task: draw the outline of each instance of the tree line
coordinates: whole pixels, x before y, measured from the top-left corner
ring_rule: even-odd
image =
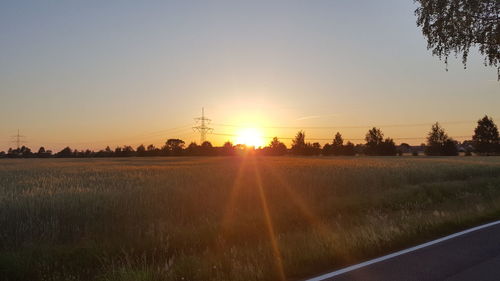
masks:
[[[474,153],[481,155],[500,155],[500,145],[498,129],[492,118],[485,116],[478,121],[472,139],[460,143],[448,136],[443,127],[437,122],[433,124],[427,136],[427,142],[419,146],[413,146],[403,143],[397,146],[392,138],[385,137],[381,129],[374,127],[366,133],[364,144],[355,144],[349,141],[345,142],[340,132],[336,133],[331,143],[327,143],[322,146],[317,142],[311,143],[306,141],[305,131],[299,131],[293,140],[290,149],[275,136],[267,146],[260,148],[247,147],[243,145],[234,145],[229,141],[218,147],[213,146],[210,142],[206,141],[199,145],[193,142],[186,146],[185,142],[180,139],[168,139],[162,147],[157,147],[152,144],[146,146],[142,144],[135,148],[131,146],[121,146],[111,150],[109,146],[102,150],[96,151],[88,150],[72,150],[69,146],[56,153],[41,147],[35,152],[25,146],[15,149],[10,148],[7,152],[0,151],[0,157],[15,158],[49,158],[54,157],[58,158],[91,157],[131,157],[174,156],[231,156],[249,152],[261,155],[303,155],[346,156],[362,155],[377,156],[392,156],[410,153],[415,156],[421,153],[431,156],[457,156],[461,150],[467,155]]]

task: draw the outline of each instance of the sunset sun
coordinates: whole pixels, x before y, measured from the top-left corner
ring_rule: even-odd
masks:
[[[257,147],[261,147],[264,146],[265,142],[262,133],[259,129],[255,128],[246,128],[241,130],[237,133],[236,144],[243,144],[249,146]]]

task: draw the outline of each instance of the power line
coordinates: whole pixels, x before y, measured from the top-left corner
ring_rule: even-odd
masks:
[[[173,132],[171,131],[176,131],[189,128],[191,127],[191,124],[186,124],[178,127],[161,130],[155,131],[148,133],[142,134],[145,135],[157,135],[167,133],[171,134]]]
[[[362,129],[374,127],[373,125],[365,125],[361,126],[357,125],[350,126],[259,126],[259,128],[268,129]],[[388,128],[395,127],[416,127],[431,126],[435,123],[409,123],[407,124],[389,124],[377,125],[376,127]],[[222,123],[215,123],[212,125],[217,126],[226,127],[241,128],[246,127],[241,125]],[[468,124],[477,121],[449,121],[447,122],[438,122],[441,124]]]
[[[170,135],[184,132],[191,129],[191,125],[189,124],[181,126],[162,130],[154,131],[147,133],[137,134],[132,136],[121,138],[98,140],[85,141],[71,142],[73,144],[100,144],[110,142],[114,142],[133,141],[135,142],[141,140],[151,140],[157,137],[163,136],[166,134]],[[41,142],[49,144],[65,144],[69,142],[48,142],[42,140]]]
[[[394,140],[413,140],[426,139],[426,137],[401,137],[397,138],[391,138]],[[291,140],[295,139],[294,137],[290,137],[266,136],[262,136],[262,138],[269,139],[276,137],[279,139],[284,140]],[[306,138],[307,140],[322,141],[331,141],[334,139],[332,138]],[[225,133],[212,133],[214,134],[212,135],[237,137],[238,135],[237,134]],[[363,141],[366,139],[362,138],[344,138],[346,140],[359,141]],[[470,138],[470,136],[453,136],[450,138],[457,138],[455,139],[464,138]]]
[[[206,118],[204,114],[204,109],[202,106],[202,116],[200,117],[195,118],[196,123],[201,125],[195,126],[194,125],[193,130],[200,132],[200,144],[204,143],[206,140],[206,134],[212,132],[214,128],[208,127],[208,125],[211,121],[211,119]]]

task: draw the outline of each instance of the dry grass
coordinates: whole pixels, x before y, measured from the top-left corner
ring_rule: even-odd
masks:
[[[485,221],[498,218],[500,211],[500,158],[463,157],[441,158],[410,157],[366,158],[228,158],[35,159],[0,160],[0,280],[265,280],[296,279],[375,256]]]

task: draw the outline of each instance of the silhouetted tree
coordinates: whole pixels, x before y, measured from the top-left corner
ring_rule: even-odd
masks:
[[[383,134],[380,129],[373,127],[373,128],[369,130],[365,137],[366,143],[366,147],[365,151],[367,155],[375,154],[377,153],[377,149],[379,145],[383,142]]]
[[[492,118],[491,118],[486,115],[482,119],[478,120],[478,124],[474,131],[473,144],[477,153],[486,154],[487,155],[500,152],[499,149],[499,134],[498,129]]]
[[[7,152],[7,157],[10,158],[14,158],[19,157],[19,154],[17,149],[15,149],[9,148]]]
[[[146,151],[146,155],[149,156],[158,156],[160,154],[160,150],[157,148],[152,144],[151,144],[147,146]]]
[[[342,151],[342,155],[348,156],[352,156],[356,155],[355,146],[352,142],[349,141],[343,146]]]
[[[104,151],[106,156],[109,157],[113,156],[113,152],[109,146],[107,146]]]
[[[114,152],[114,156],[119,157],[129,157],[134,155],[134,149],[130,146],[124,145],[126,146],[120,147],[116,147]]]
[[[379,146],[382,144],[383,140],[383,134],[380,129],[373,127],[373,128],[369,130],[365,137],[366,142],[365,149],[365,154],[370,155],[377,155],[378,153]]]
[[[165,146],[166,150],[169,155],[173,155],[178,156],[182,154],[182,151],[185,143],[183,140],[177,139],[168,139]]]
[[[19,150],[19,154],[23,157],[32,157],[33,155],[33,154],[30,148],[23,145]]]
[[[368,131],[365,137],[366,142],[365,147],[365,154],[370,155],[376,155],[387,156],[396,155],[397,151],[394,141],[390,138],[386,138],[384,141],[383,135],[384,136],[381,130],[375,127],[374,127]]]
[[[457,156],[459,153],[457,146],[457,142],[452,139],[448,139],[444,142],[442,150],[442,155],[447,156]]]
[[[286,145],[282,142],[276,137],[274,137],[268,146],[264,148],[264,153],[268,155],[275,155],[273,156],[283,155],[287,153],[287,149]]]
[[[431,131],[428,133],[427,142],[425,150],[426,155],[442,155],[442,152],[444,144],[448,139],[448,137],[444,130],[439,124],[437,121],[436,123],[432,125]]]
[[[389,138],[386,138],[381,144],[379,150],[379,155],[386,156],[393,156],[397,154],[397,149],[393,139]]]
[[[205,141],[201,144],[200,149],[201,154],[207,156],[214,155],[214,150],[212,145],[209,141]]]
[[[361,154],[365,153],[366,146],[363,144],[359,144],[359,143],[355,145],[355,150],[356,154]]]
[[[200,147],[200,146],[195,143],[197,142],[191,142],[186,149],[186,154],[192,156],[196,156],[201,154]]]
[[[49,150],[45,150],[45,149],[42,145],[42,148],[41,146],[36,154],[36,157],[42,158],[46,158],[51,156],[52,152]]]
[[[85,155],[85,157],[93,157],[93,156],[95,153],[89,149],[86,149],[84,153]]]
[[[101,150],[96,153],[95,154],[96,157],[111,157],[113,156],[113,152],[109,146],[108,146],[103,150]]]
[[[307,145],[307,155],[320,155],[321,153],[321,145],[317,142],[315,142],[311,144],[309,142]]]
[[[344,141],[341,134],[339,133],[341,132],[337,132],[335,135],[334,139],[332,143],[332,145],[337,146],[342,146]]]
[[[432,125],[431,130],[428,134],[427,141],[425,148],[425,154],[432,156],[444,155],[451,156],[458,155],[458,150],[456,146],[456,142],[449,138],[444,129],[440,126],[438,122]]]
[[[28,158],[36,156],[31,150],[30,148],[25,146],[21,146],[20,148],[15,149],[9,148],[8,152],[6,156],[10,158]]]
[[[83,150],[82,151],[78,151],[76,148],[73,152],[73,157],[76,157],[83,158],[85,154]]]
[[[129,157],[134,156],[135,151],[134,150],[131,146],[130,146],[127,145],[123,147],[121,152],[121,156],[125,157]]]
[[[338,156],[342,155],[347,156],[352,156],[356,154],[356,150],[355,146],[352,142],[348,142],[344,146],[344,141],[341,134],[337,132],[333,140],[332,144],[328,143],[324,145],[322,153],[324,155],[333,155]]]
[[[342,155],[343,153],[343,139],[340,133],[338,132],[337,132],[330,148],[333,155]]]
[[[235,155],[235,148],[231,142],[230,141],[226,141],[228,142],[225,142],[221,149],[221,154],[225,156],[231,156]]]
[[[400,151],[403,153],[410,153],[411,151],[411,146],[409,144],[405,143],[401,143],[399,146]]]
[[[146,149],[144,145],[142,144],[140,145],[136,148],[136,150],[137,156],[141,157],[146,156]]]
[[[297,155],[304,155],[306,154],[307,146],[305,142],[305,132],[303,131],[299,131],[296,135],[294,139],[292,140],[292,144],[291,149],[292,153],[296,154]]]
[[[332,151],[331,146],[333,146],[329,143],[325,143],[322,149],[322,155],[323,155],[327,156],[332,155]]]
[[[484,63],[497,68],[498,79],[500,80],[500,0],[416,0],[419,6],[414,13],[417,15],[417,25],[422,28],[422,32],[427,39],[427,48],[432,50],[432,54],[442,59],[444,58],[446,65],[450,54],[460,55],[465,68],[467,61],[469,52],[471,48],[478,47],[479,52],[485,57]]]
[[[56,154],[57,157],[68,158],[66,157],[71,157],[73,156],[73,152],[70,147],[66,147],[60,151]]]

